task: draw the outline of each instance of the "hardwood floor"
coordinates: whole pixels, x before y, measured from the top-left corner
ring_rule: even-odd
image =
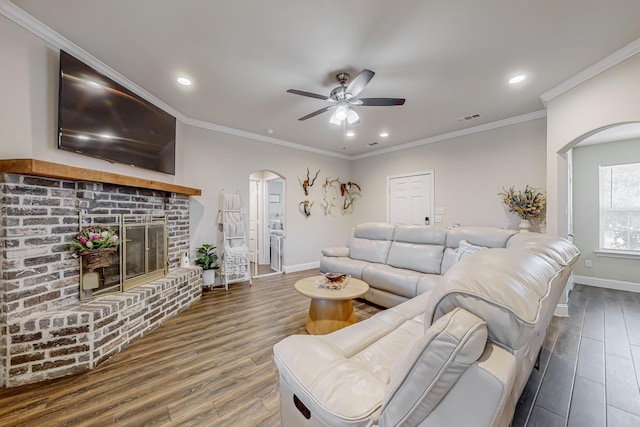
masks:
[[[207,292],[201,300],[93,371],[80,375],[12,389],[0,389],[0,426],[280,426],[277,371],[273,363],[272,346],[286,336],[304,332],[309,299],[295,292],[292,285],[301,278],[317,273],[316,270],[254,279],[253,286],[243,283],[232,284],[229,291],[219,290]],[[514,418],[513,426],[605,426],[640,426],[640,395],[638,389],[640,374],[640,295],[578,286],[572,294],[569,319],[554,318],[541,359],[541,369],[533,372]],[[380,308],[358,300],[355,304],[356,320],[360,321],[378,312]]]

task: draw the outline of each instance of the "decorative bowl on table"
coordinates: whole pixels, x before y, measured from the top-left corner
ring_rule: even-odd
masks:
[[[326,273],[320,279],[316,281],[316,287],[321,288],[333,289],[340,290],[345,288],[349,282],[351,276],[343,273]]]
[[[338,282],[343,280],[346,276],[344,273],[332,272],[330,272],[325,274],[325,276],[329,282]]]

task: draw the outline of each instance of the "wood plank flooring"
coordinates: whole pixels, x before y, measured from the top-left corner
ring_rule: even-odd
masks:
[[[295,292],[293,285],[298,279],[318,273],[314,270],[255,279],[252,287],[245,283],[232,284],[229,291],[219,290],[206,292],[201,300],[93,371],[80,375],[12,389],[0,389],[0,426],[280,426],[277,371],[273,363],[272,346],[286,336],[304,332],[309,299]],[[533,372],[514,417],[514,426],[640,426],[640,397],[638,386],[640,378],[640,295],[578,286],[572,294],[569,319],[554,319],[545,343],[540,370]],[[355,304],[357,322],[377,313],[380,308],[358,300]]]

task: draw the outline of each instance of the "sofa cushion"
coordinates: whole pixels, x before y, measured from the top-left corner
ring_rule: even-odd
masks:
[[[430,274],[425,274],[420,277],[416,286],[416,294],[420,295],[433,289],[437,284],[441,277],[440,275]]]
[[[455,262],[456,253],[456,249],[452,248],[446,247],[443,254],[443,259],[441,265],[441,273],[439,274],[445,274],[448,270]]]
[[[390,247],[386,263],[392,266],[431,274],[440,274],[440,270],[444,248],[444,245],[418,244],[393,241]]]
[[[383,240],[373,240],[355,237],[351,240],[350,253],[350,257],[357,260],[361,260],[376,263],[385,263],[391,245],[391,241]]]
[[[446,246],[450,248],[458,248],[460,240],[465,240],[474,245],[483,246],[493,248],[504,248],[509,240],[518,231],[512,230],[502,229],[491,227],[470,227],[456,227],[449,230],[447,234]]]
[[[341,257],[349,257],[349,248],[347,247],[328,247],[330,248],[325,248],[321,249],[321,251],[322,255],[326,256]]]
[[[481,250],[487,249],[487,247],[473,245],[469,243],[465,240],[461,240],[457,249],[456,250],[456,254],[454,259],[454,263],[459,262],[463,258],[470,255],[475,253]]]
[[[399,357],[395,360],[391,368],[389,388],[383,404],[379,423],[380,427],[401,425],[418,426],[438,404],[456,382],[463,372],[480,357],[485,347],[487,336],[486,324],[476,316],[462,309],[458,308],[437,320],[422,336]]]
[[[369,263],[365,261],[352,259],[345,257],[329,257],[325,256],[321,258],[320,265],[320,270],[322,273],[335,272],[340,272],[362,280],[362,272],[365,266],[369,265]]]
[[[394,267],[384,264],[369,264],[363,269],[362,278],[365,282],[375,284],[375,288],[409,298],[413,298],[417,295],[416,288],[417,283],[422,274],[418,272]]]
[[[532,252],[548,257],[560,265],[565,266],[569,265],[574,261],[572,260],[580,255],[576,250],[576,248],[565,239],[558,238],[543,234],[537,233],[519,233],[508,240],[507,247],[516,247],[525,248]]]
[[[420,225],[396,225],[393,237],[394,242],[400,242],[421,244],[428,245],[437,245],[444,246],[446,242],[447,230],[440,227]]]
[[[562,267],[546,255],[533,253],[525,248],[512,247],[508,249],[490,249],[481,251],[472,256],[465,258],[450,268],[431,292],[425,313],[425,326],[457,307],[462,307],[488,322],[489,339],[513,351],[522,348],[530,339],[548,298],[553,294],[550,290],[556,276],[562,272]],[[567,242],[564,249],[570,253],[572,245]],[[577,248],[572,251],[577,253]]]
[[[363,238],[373,240],[392,240],[394,235],[395,225],[387,223],[375,222],[369,222],[357,225],[354,229],[353,236],[357,238]]]
[[[295,335],[289,336],[274,346],[274,361],[282,377],[292,390],[314,415],[330,426],[364,425],[357,420],[368,420],[379,408],[387,390],[392,362],[398,358],[404,348],[411,346],[424,332],[422,322],[411,319],[404,319],[393,312],[382,316],[375,316],[365,322],[355,324],[330,334],[321,336]]]

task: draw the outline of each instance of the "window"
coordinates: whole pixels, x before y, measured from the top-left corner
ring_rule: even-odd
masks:
[[[600,251],[622,251],[640,254],[640,163],[609,166],[600,166],[599,175],[600,213]]]

